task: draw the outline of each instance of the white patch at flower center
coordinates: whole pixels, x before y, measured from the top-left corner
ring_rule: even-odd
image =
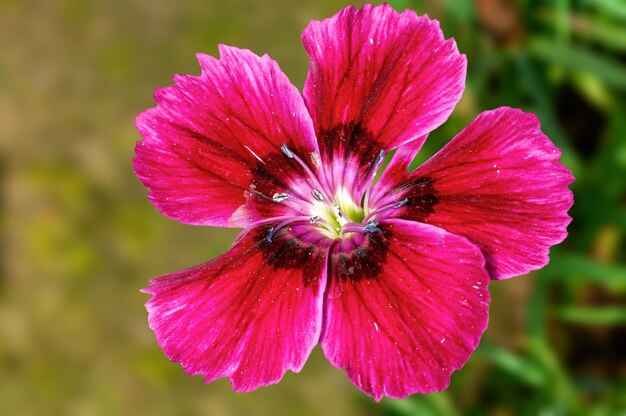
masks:
[[[315,218],[320,219],[313,222],[318,224],[323,233],[332,238],[338,238],[346,235],[341,233],[345,225],[351,223],[361,223],[366,215],[364,209],[355,203],[348,192],[345,188],[340,188],[334,196],[334,201],[328,201],[321,198],[314,198],[313,205],[311,212],[311,219]],[[317,194],[313,193],[314,197]]]

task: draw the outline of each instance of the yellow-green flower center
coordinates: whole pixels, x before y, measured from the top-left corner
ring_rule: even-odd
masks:
[[[346,234],[342,234],[343,227],[349,223],[361,223],[367,215],[366,211],[360,206],[353,201],[349,193],[344,188],[340,188],[334,196],[334,200],[332,203],[324,200],[317,200],[313,202],[312,218],[312,222],[317,223],[323,233],[332,238],[344,237]]]

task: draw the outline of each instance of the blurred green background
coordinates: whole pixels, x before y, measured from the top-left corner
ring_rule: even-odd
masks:
[[[451,387],[443,393],[375,403],[352,386],[343,372],[330,366],[317,347],[301,374],[288,373],[280,384],[248,394],[234,394],[225,379],[204,386],[201,377],[190,377],[163,355],[146,323],[145,296],[138,291],[150,278],[206,261],[228,248],[237,231],[183,225],[159,215],[146,198],[146,192],[132,173],[131,159],[137,135],[132,119],[141,111],[153,105],[152,92],[171,83],[171,73],[199,73],[194,54],[199,51],[215,55],[218,42],[270,54],[300,89],[309,65],[299,35],[310,19],[327,18],[348,3],[336,1],[243,0],[202,2],[153,0],[113,1],[0,1],[0,6],[0,190],[1,261],[0,266],[0,414],[5,415],[456,415],[626,415],[626,3],[620,0],[560,0],[394,1],[396,9],[411,8],[439,19],[447,37],[454,36],[469,60],[467,90],[449,122],[433,134],[421,158],[439,148],[481,111],[506,104],[537,113],[547,134],[563,149],[563,160],[577,176],[569,239],[552,251],[551,265],[531,275],[492,284],[491,322],[481,345],[463,370],[453,374]]]

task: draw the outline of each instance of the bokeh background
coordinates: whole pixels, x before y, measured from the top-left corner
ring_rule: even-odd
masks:
[[[575,172],[575,203],[569,239],[552,251],[550,266],[530,275],[492,284],[491,322],[481,344],[464,369],[453,375],[450,389],[441,393],[375,403],[352,386],[343,372],[330,366],[317,347],[301,374],[288,373],[281,383],[246,395],[233,393],[226,379],[204,386],[201,377],[190,377],[164,357],[146,323],[145,296],[138,291],[153,277],[206,261],[229,248],[237,231],[181,225],[160,215],[147,200],[145,191],[132,172],[131,158],[138,136],[132,120],[141,111],[153,105],[152,92],[171,83],[171,73],[199,73],[194,54],[199,51],[215,55],[218,42],[271,54],[300,89],[309,64],[300,42],[300,33],[310,20],[328,17],[348,3],[342,1],[238,0],[232,1],[98,0],[0,1],[0,249],[0,415],[465,415],[626,415],[626,6],[622,0],[560,0],[394,1],[397,9],[411,8],[439,19],[447,37],[454,36],[469,62],[466,95],[446,125],[433,133],[421,160],[439,148],[481,111],[506,104],[537,113],[547,134],[563,149],[563,161]]]

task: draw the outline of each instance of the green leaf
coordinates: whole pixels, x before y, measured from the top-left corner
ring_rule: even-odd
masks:
[[[407,398],[403,400],[389,399],[384,399],[382,403],[396,414],[403,416],[411,416],[415,415],[426,416],[454,416],[458,414],[446,392],[438,392],[425,395],[418,395]]]
[[[584,15],[576,15],[571,17],[571,23],[572,29],[575,33],[588,40],[595,41],[611,48],[621,51],[626,51],[626,28],[624,24],[615,24],[604,18],[592,17],[590,18]]]
[[[406,9],[411,7],[410,0],[388,0],[388,4],[392,6],[396,11],[401,12]]]
[[[557,37],[559,43],[564,43],[569,40],[570,30],[570,21],[569,23],[570,7],[569,0],[556,0],[556,20],[555,18]]]
[[[536,388],[540,388],[544,386],[546,382],[545,376],[540,368],[531,360],[527,358],[519,356],[493,344],[483,341],[475,353],[485,357],[494,364],[510,374],[520,381],[528,385]]]
[[[587,258],[570,255],[558,255],[552,257],[549,266],[542,270],[541,274],[552,279],[559,280],[564,280],[568,282],[580,281],[585,282],[591,282],[620,285],[621,286],[626,285],[626,267],[615,265],[610,265],[597,262]]]
[[[626,19],[626,3],[622,0],[585,0],[584,3],[585,5],[590,6],[607,14],[613,16],[617,18]]]
[[[474,3],[470,0],[443,0],[443,4],[446,11],[446,15],[458,21],[465,23],[471,23],[474,18]]]
[[[594,308],[574,306],[563,306],[556,311],[558,317],[565,321],[573,323],[591,325],[621,325],[626,323],[626,308],[622,307],[610,307]]]
[[[535,37],[530,43],[528,49],[532,56],[552,64],[559,65],[572,72],[580,72],[594,75],[607,84],[615,88],[626,90],[626,68],[617,61],[595,52],[575,46],[559,44],[553,40],[542,37]]]
[[[554,111],[555,106],[546,90],[545,86],[540,81],[536,69],[526,54],[519,54],[515,55],[515,62],[519,70],[521,80],[529,94],[536,103],[538,115],[542,124],[542,128],[555,144],[563,150],[561,161],[564,164],[571,170],[575,177],[579,177],[579,175],[582,171],[581,167],[582,165],[573,148],[566,138],[560,126]]]

